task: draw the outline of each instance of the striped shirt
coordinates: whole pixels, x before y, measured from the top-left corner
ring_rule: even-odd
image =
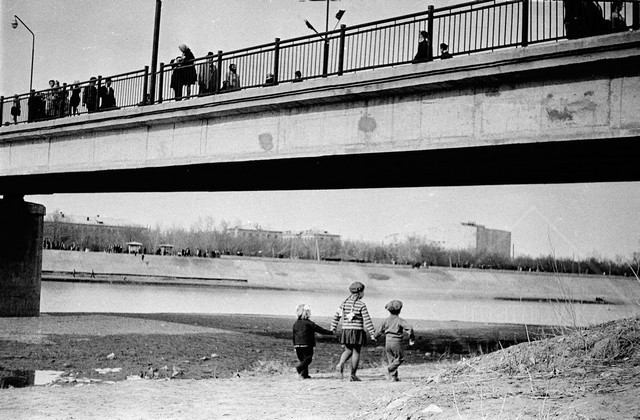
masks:
[[[331,326],[332,331],[336,329],[341,318],[343,319],[342,325],[342,329],[356,329],[368,331],[371,336],[375,333],[375,329],[365,304],[362,300],[354,300],[350,298],[343,301],[334,315]]]

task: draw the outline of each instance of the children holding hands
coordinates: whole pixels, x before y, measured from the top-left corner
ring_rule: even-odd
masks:
[[[400,300],[393,300],[386,304],[385,308],[390,314],[376,330],[367,309],[362,299],[364,295],[364,284],[355,281],[349,288],[351,294],[340,305],[333,318],[330,331],[319,326],[310,320],[310,307],[305,304],[299,304],[296,311],[297,319],[293,326],[293,341],[295,350],[300,363],[295,367],[301,380],[310,378],[308,369],[313,357],[313,348],[316,344],[315,339],[315,333],[333,335],[342,319],[342,331],[339,342],[345,347],[336,369],[342,379],[345,366],[350,362],[350,381],[360,381],[356,374],[358,367],[362,346],[366,344],[368,334],[373,341],[378,337],[385,335],[385,352],[388,363],[386,374],[387,380],[398,382],[398,368],[404,361],[402,342],[405,332],[409,337],[409,344],[413,346],[415,338],[413,328],[409,323],[399,316],[403,305]]]

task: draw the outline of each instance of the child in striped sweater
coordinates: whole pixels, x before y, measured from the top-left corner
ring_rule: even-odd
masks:
[[[375,329],[365,304],[362,300],[365,286],[359,282],[354,282],[349,288],[351,295],[344,301],[340,305],[337,311],[334,315],[331,327],[331,331],[335,331],[341,318],[342,318],[342,331],[340,342],[344,345],[345,349],[336,368],[343,379],[344,364],[351,358],[350,381],[360,381],[356,374],[359,363],[361,348],[366,343],[367,339],[366,335],[368,331],[370,338],[375,341]]]

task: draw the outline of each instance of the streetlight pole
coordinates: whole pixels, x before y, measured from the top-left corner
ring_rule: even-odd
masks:
[[[331,0],[326,0],[326,7],[325,28],[324,43],[323,72],[323,76],[327,77],[328,71],[329,47],[328,29],[329,23],[329,5]],[[309,29],[312,29],[316,34],[320,35],[311,24],[308,20],[305,20],[305,23]],[[344,10],[340,10],[336,16],[338,23],[344,14]],[[321,0],[309,0],[312,1],[323,1]]]
[[[14,19],[11,24],[15,30],[18,26],[18,21],[31,33],[32,37],[32,45],[31,64],[30,81],[30,85],[29,92],[33,91],[32,90],[33,73],[34,57],[35,38],[35,34],[31,30],[17,15],[14,15]]]
[[[331,0],[327,0],[326,3],[326,18],[325,33],[328,34],[328,30],[329,14],[329,1]]]
[[[151,74],[149,88],[148,99],[144,102],[147,104],[153,104],[155,99],[156,81],[156,73],[158,56],[159,36],[160,24],[162,1],[160,0],[156,0],[153,43],[152,51]]]
[[[330,0],[326,0],[326,20],[325,31],[324,50],[323,71],[323,75],[326,76],[328,72],[329,47],[328,31],[329,13],[329,4]]]

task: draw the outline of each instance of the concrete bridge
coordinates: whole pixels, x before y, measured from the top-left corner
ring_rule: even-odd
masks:
[[[333,188],[351,188],[558,182],[638,181],[640,177],[634,153],[640,131],[640,32],[628,32],[529,46],[343,75],[154,105],[0,128],[0,192],[5,196],[0,208],[1,219],[22,221],[9,227],[10,237],[23,238],[25,252],[40,241],[36,231],[45,209],[22,202],[23,195],[55,193],[155,191],[204,191]],[[4,239],[0,255],[15,254],[15,266],[0,260],[1,293],[7,279],[34,262],[13,249],[13,241]],[[34,297],[33,287],[26,292]]]

